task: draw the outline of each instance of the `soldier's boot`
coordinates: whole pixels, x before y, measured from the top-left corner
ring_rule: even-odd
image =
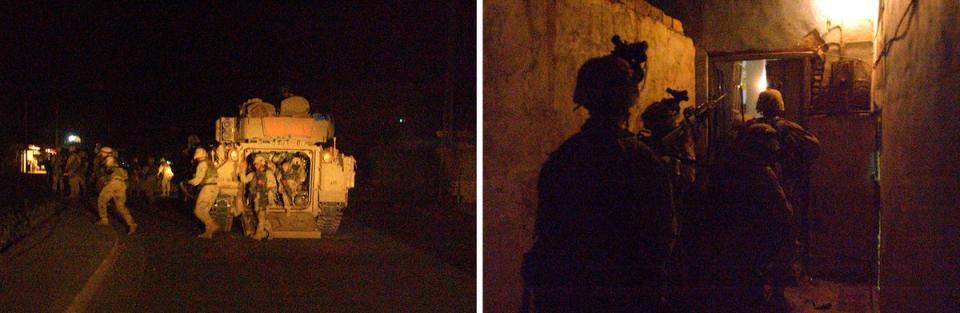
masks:
[[[255,219],[251,213],[244,212],[241,216],[241,220],[242,226],[245,236],[252,237],[255,231]]]
[[[258,216],[257,229],[255,235],[254,233],[253,239],[257,240],[261,240],[265,238],[269,238],[270,224],[266,217],[266,210],[260,210]]]
[[[123,215],[125,221],[128,226],[128,233],[126,234],[130,235],[134,234],[138,228],[138,223],[137,225],[128,211],[127,213]]]
[[[212,239],[214,233],[220,229],[220,227],[215,223],[211,222],[207,223],[205,221],[205,232],[199,235],[198,234],[198,238],[207,239]]]
[[[125,197],[118,197],[114,202],[117,213],[120,215],[128,226],[128,235],[132,235],[136,231],[138,226],[135,221],[128,209],[125,205]]]
[[[268,233],[266,227],[266,223],[265,219],[260,219],[257,224],[257,228],[252,238],[256,240],[261,240],[267,237]]]

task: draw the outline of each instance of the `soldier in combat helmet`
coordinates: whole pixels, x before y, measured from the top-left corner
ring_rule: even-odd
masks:
[[[638,84],[642,78],[642,70],[628,58],[618,56],[615,49],[613,54],[588,60],[579,70],[573,101],[588,110],[590,115],[580,132],[568,139],[550,155],[541,170],[538,185],[539,206],[536,215],[533,247],[525,256],[521,272],[525,281],[524,310],[542,312],[652,312],[658,310],[661,284],[664,280],[662,268],[673,235],[671,230],[672,206],[669,194],[667,173],[647,146],[640,142],[635,134],[626,129],[627,120],[639,94]]]
[[[271,167],[267,165],[267,158],[261,155],[254,156],[254,172],[246,173],[247,167],[246,162],[241,162],[239,166],[241,182],[245,184],[250,183],[249,190],[253,198],[254,208],[257,219],[256,231],[253,233],[247,232],[248,236],[254,239],[259,240],[266,238],[270,230],[269,222],[267,220],[266,215],[268,206],[272,205],[272,201],[276,196],[276,191],[278,184],[275,172]]]
[[[202,188],[197,196],[194,213],[201,221],[205,227],[205,231],[197,237],[210,240],[215,232],[220,229],[219,225],[214,221],[210,215],[210,211],[216,200],[219,190],[217,183],[218,174],[215,166],[209,156],[208,152],[202,147],[197,147],[193,157],[197,162],[196,171],[193,178],[187,182],[190,184]]]
[[[126,195],[128,175],[126,171],[117,164],[115,157],[109,155],[105,157],[102,165],[105,172],[104,185],[99,194],[97,203],[99,219],[96,225],[109,225],[107,210],[108,203],[113,200],[116,211],[124,220],[128,226],[128,234],[133,234],[137,229],[137,225],[125,204],[126,202]]]

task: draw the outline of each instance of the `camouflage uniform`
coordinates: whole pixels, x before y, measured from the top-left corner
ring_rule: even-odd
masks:
[[[579,132],[567,140],[551,154],[541,169],[538,185],[539,201],[534,228],[534,245],[525,256],[521,271],[525,284],[525,311],[531,303],[536,311],[555,312],[654,311],[658,302],[663,276],[662,268],[672,234],[671,229],[672,210],[666,173],[649,148],[638,140],[636,135],[622,128],[636,99],[638,90],[625,60],[608,56],[589,60],[580,69],[574,101],[588,109],[591,116]]]
[[[68,181],[70,189],[69,199],[79,199],[80,195],[81,186],[84,180],[84,175],[86,171],[86,161],[80,151],[71,151],[64,167],[64,175]]]
[[[300,191],[300,188],[305,179],[305,169],[301,162],[287,161],[281,167],[281,173],[284,191],[283,194],[284,205],[287,207],[292,207],[297,193]]]
[[[156,196],[156,192],[157,178],[154,170],[156,167],[155,162],[152,162],[152,159],[148,159],[148,161],[141,167],[141,171],[144,177],[141,180],[141,184],[139,187],[149,203],[154,203]]]
[[[51,158],[51,180],[52,190],[54,195],[61,196],[64,190],[64,174],[63,176],[65,162],[65,158],[63,153],[56,153]]]
[[[750,125],[737,137],[736,154],[723,160],[711,175],[710,191],[715,202],[714,221],[717,231],[713,233],[718,251],[715,284],[722,287],[722,298],[717,300],[722,312],[733,311],[747,312],[770,311],[770,305],[785,305],[782,296],[783,288],[790,276],[790,263],[795,250],[796,228],[792,222],[793,210],[784,193],[773,167],[775,156],[776,131],[767,125]],[[772,292],[765,291],[765,287],[772,288]]]
[[[277,181],[275,172],[258,159],[255,163],[260,164],[258,169],[241,177],[241,183],[250,183],[249,191],[253,196],[254,204],[257,220],[256,232],[252,237],[259,240],[267,236],[270,227],[266,217],[267,208],[274,203],[273,199],[276,197]]]
[[[169,164],[162,160],[158,169],[157,175],[161,178],[160,190],[161,188],[161,197],[167,198],[171,196],[171,182],[174,176],[173,170]]]
[[[782,118],[785,107],[782,94],[775,89],[768,89],[760,93],[757,100],[757,110],[763,113],[763,117],[748,121],[746,126],[757,124],[766,124],[776,130],[777,138],[780,148],[776,155],[774,169],[787,199],[794,209],[795,213],[792,218],[791,224],[797,231],[797,242],[794,263],[797,279],[806,279],[802,262],[802,256],[806,254],[809,237],[809,220],[811,168],[813,161],[819,157],[820,151],[820,143],[818,138],[798,124]]]
[[[187,182],[195,186],[202,186],[201,190],[198,195],[194,211],[195,214],[205,226],[205,232],[199,236],[202,238],[212,238],[212,234],[220,228],[210,215],[210,211],[219,193],[219,188],[217,185],[217,174],[216,167],[210,160],[205,158],[198,163],[193,179]]]
[[[128,174],[123,168],[115,165],[111,167],[105,166],[108,173],[105,186],[100,191],[97,202],[99,219],[98,224],[103,225],[108,225],[107,205],[112,199],[117,212],[124,220],[128,226],[130,235],[135,232],[137,225],[125,204],[126,202],[126,194]]]

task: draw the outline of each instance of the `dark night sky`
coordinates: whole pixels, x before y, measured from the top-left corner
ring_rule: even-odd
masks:
[[[338,136],[369,144],[396,130],[395,116],[405,116],[412,133],[428,137],[441,127],[441,115],[447,95],[453,99],[459,129],[475,129],[476,29],[475,4],[420,1],[388,5],[318,1],[314,4],[258,4],[202,5],[169,3],[106,5],[83,4],[35,6],[5,5],[2,9],[0,79],[1,114],[11,122],[2,127],[5,142],[22,141],[25,132],[33,142],[52,142],[55,112],[59,107],[60,129],[75,129],[87,137],[118,146],[145,144],[166,147],[182,146],[188,134],[195,133],[206,141],[212,140],[214,119],[235,114],[239,105],[247,98],[260,97],[278,106],[280,86],[285,84],[310,100],[314,111],[333,112],[337,118]],[[453,73],[453,84],[446,85],[446,73]]]

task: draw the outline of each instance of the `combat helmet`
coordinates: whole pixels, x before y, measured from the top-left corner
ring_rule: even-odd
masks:
[[[781,92],[775,89],[766,89],[759,94],[757,99],[756,108],[757,111],[762,113],[765,118],[781,115],[785,109],[783,98]]]
[[[574,92],[574,102],[588,110],[592,116],[624,117],[629,115],[629,110],[634,104],[640,92],[632,78],[633,74],[627,61],[615,56],[609,55],[602,57],[590,59],[582,65],[578,73],[576,86]]]
[[[208,153],[205,148],[199,147],[197,149],[196,147],[193,157],[194,160],[204,160],[208,158]]]
[[[109,168],[113,167],[118,166],[117,162],[115,157],[109,155],[105,157],[103,163],[105,167]]]

